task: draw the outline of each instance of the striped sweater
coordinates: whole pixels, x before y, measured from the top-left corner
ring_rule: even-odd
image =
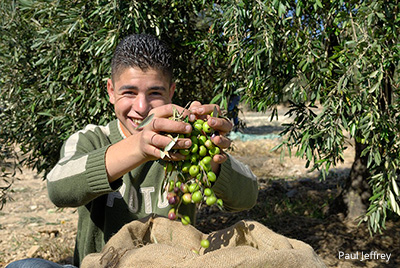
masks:
[[[121,178],[110,184],[108,180],[105,165],[105,152],[109,146],[120,141],[125,138],[117,119],[104,126],[90,125],[74,134],[65,142],[61,150],[59,161],[47,176],[48,193],[51,200],[58,207],[78,207],[79,218],[74,257],[74,263],[77,267],[86,255],[95,252],[99,252],[112,235],[116,233],[123,225],[133,220],[139,219],[151,214],[166,216],[170,208],[165,192],[161,191],[164,172],[162,161],[151,161],[144,164],[126,174]],[[229,156],[228,160],[221,165],[220,173],[213,187],[215,194],[224,201],[224,208],[230,211],[238,211],[251,208],[256,202],[258,190],[256,178],[248,167]],[[193,205],[189,205],[179,210],[190,216],[194,223],[195,209]]]

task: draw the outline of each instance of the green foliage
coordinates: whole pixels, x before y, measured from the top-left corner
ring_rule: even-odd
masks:
[[[109,76],[111,55],[120,38],[132,32],[154,33],[172,45],[177,59],[176,69],[177,91],[175,102],[184,106],[189,100],[199,99],[204,102],[215,101],[225,108],[232,94],[241,95],[243,101],[259,111],[273,109],[272,118],[277,116],[276,105],[285,102],[291,103],[289,114],[293,119],[284,132],[286,138],[280,147],[290,150],[296,148],[295,156],[306,158],[308,166],[321,170],[324,178],[330,168],[343,159],[343,152],[353,141],[366,145],[361,157],[367,158],[372,194],[366,217],[372,230],[376,231],[383,227],[389,210],[400,215],[398,178],[400,153],[399,121],[400,117],[399,93],[400,25],[398,2],[383,1],[304,0],[292,1],[280,0],[192,1],[100,1],[13,0],[0,2],[1,27],[0,40],[0,103],[2,126],[0,132],[0,144],[18,144],[26,155],[25,161],[41,171],[46,171],[56,163],[61,143],[72,133],[89,123],[105,123],[113,117],[106,95],[106,80]]]
[[[17,143],[25,154],[23,161],[40,171],[48,171],[57,162],[62,142],[74,132],[90,123],[103,124],[113,118],[112,108],[108,102],[105,82],[110,75],[110,61],[115,47],[121,38],[131,33],[150,33],[158,35],[172,46],[176,56],[176,70],[177,90],[175,102],[184,106],[189,100],[199,99],[204,102],[209,102],[212,98],[212,85],[215,78],[214,71],[223,53],[218,53],[208,35],[209,22],[204,13],[205,1],[98,1],[15,0],[0,2],[1,27],[0,40],[0,68],[2,72],[0,79],[0,105],[2,109],[2,128],[0,136],[1,143]],[[212,52],[217,54],[207,55]]]
[[[399,123],[400,108],[399,104],[400,84],[399,75],[400,43],[399,37],[400,31],[399,3],[387,1],[317,1],[313,0],[283,1],[272,0],[262,1],[242,1],[234,2],[224,1],[219,5],[223,11],[223,31],[229,40],[231,77],[225,77],[224,84],[232,84],[241,91],[245,101],[258,110],[275,109],[276,105],[284,101],[289,101],[290,105],[289,115],[293,118],[293,123],[287,124],[284,133],[286,138],[280,146],[290,150],[297,147],[296,156],[307,159],[307,164],[321,170],[324,178],[330,167],[343,160],[343,152],[352,140],[366,145],[361,157],[368,157],[368,169],[371,175],[368,179],[372,189],[372,195],[366,217],[372,230],[376,231],[384,226],[387,210],[391,210],[400,216],[398,183],[400,150]],[[220,95],[221,99],[228,99],[229,89],[225,89]],[[323,107],[322,111],[317,111],[317,107]]]

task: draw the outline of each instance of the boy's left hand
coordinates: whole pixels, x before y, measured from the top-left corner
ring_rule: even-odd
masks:
[[[200,118],[207,121],[210,127],[214,129],[218,134],[211,137],[212,142],[221,149],[221,153],[213,157],[213,162],[220,164],[226,161],[228,157],[222,150],[229,148],[231,144],[231,140],[225,136],[233,129],[233,125],[228,119],[220,117],[211,117],[210,113],[214,112],[215,107],[220,114],[220,106],[213,104],[204,104],[204,105],[197,101],[195,101],[190,105],[189,109],[192,114],[196,116],[196,118],[188,118],[193,121],[197,118]]]

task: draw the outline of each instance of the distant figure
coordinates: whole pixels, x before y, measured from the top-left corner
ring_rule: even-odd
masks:
[[[238,95],[232,95],[228,104],[228,115],[233,121],[234,125],[234,129],[236,130],[239,124],[238,113],[239,115],[239,110],[238,106],[240,101],[240,96]]]

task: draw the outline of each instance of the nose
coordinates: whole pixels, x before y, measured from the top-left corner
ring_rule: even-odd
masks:
[[[144,117],[146,117],[150,109],[150,106],[146,96],[143,94],[138,94],[135,98],[135,100],[132,107],[135,111],[137,113]]]

